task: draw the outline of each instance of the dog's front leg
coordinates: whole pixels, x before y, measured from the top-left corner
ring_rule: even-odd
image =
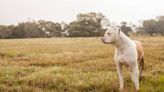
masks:
[[[137,64],[133,66],[130,66],[131,75],[132,81],[133,81],[135,85],[136,91],[137,92],[139,91],[139,73]]]
[[[120,87],[120,91],[123,91],[124,87],[124,84],[122,71],[122,65],[119,63],[117,63],[116,66],[117,66],[117,70],[119,79]]]

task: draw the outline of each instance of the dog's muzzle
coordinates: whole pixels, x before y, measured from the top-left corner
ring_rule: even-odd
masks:
[[[105,41],[105,38],[103,36],[101,39],[103,43],[107,43]]]
[[[111,44],[105,41],[105,37],[102,37],[101,39],[103,43],[107,44]]]

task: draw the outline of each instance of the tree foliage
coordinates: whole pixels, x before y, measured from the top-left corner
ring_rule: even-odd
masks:
[[[0,26],[0,38],[11,38],[12,34],[12,29],[9,25],[9,27],[1,25]]]
[[[30,21],[19,23],[19,24],[15,26],[14,25],[6,26],[2,26],[1,24],[0,29],[0,38],[33,38],[48,37],[61,37],[61,28],[60,23],[56,23],[49,21],[40,20],[36,22],[34,21]]]
[[[76,21],[71,22],[69,26],[69,29],[70,35],[68,36],[73,37],[87,37],[100,36],[102,35],[104,31],[103,30],[101,26],[101,21],[103,20],[104,16],[100,13],[96,13],[90,12],[92,13],[86,13],[77,15],[77,17]]]
[[[143,22],[143,29],[145,33],[151,35],[151,36],[156,35],[164,35],[164,16],[160,16],[155,19],[145,20]]]

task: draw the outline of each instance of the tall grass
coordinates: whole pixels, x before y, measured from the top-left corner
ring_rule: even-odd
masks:
[[[0,92],[110,92],[114,91],[118,92],[119,84],[118,80],[116,67],[113,60],[114,48],[113,46],[104,44],[100,41],[100,38],[53,38],[49,39],[44,38],[40,39],[24,39],[0,40]],[[142,42],[144,47],[145,55],[145,70],[143,74],[144,76],[140,81],[140,85],[141,89],[140,92],[164,92],[164,37],[136,37],[136,39]],[[124,71],[125,89],[128,92],[134,92],[134,86],[131,81],[129,73],[128,68],[124,67]]]

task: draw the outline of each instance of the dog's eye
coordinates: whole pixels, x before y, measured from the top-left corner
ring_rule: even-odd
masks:
[[[111,35],[111,33],[108,33],[108,35]]]

